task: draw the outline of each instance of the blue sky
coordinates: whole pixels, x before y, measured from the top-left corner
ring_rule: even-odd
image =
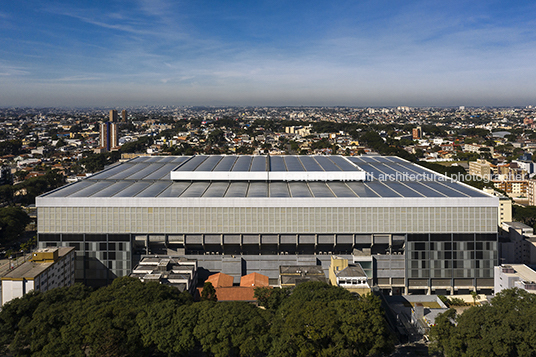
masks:
[[[100,0],[55,1],[16,0],[0,2],[0,106],[123,106],[153,104],[176,105],[333,105],[356,106],[503,106],[536,105],[536,1],[360,1],[262,1]]]

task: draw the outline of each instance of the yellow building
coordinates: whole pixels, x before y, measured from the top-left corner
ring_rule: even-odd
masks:
[[[354,293],[363,294],[370,293],[371,289],[368,282],[368,278],[360,264],[349,264],[347,259],[335,256],[331,256],[331,262],[329,270],[329,279],[331,284],[344,288]]]

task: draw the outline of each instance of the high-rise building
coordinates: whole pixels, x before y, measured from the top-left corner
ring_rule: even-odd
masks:
[[[126,123],[127,121],[127,112],[126,110],[122,110],[121,114],[122,118],[122,121]]]
[[[109,121],[113,123],[116,123],[118,120],[118,115],[117,110],[110,110],[109,117]]]
[[[118,147],[118,139],[117,124],[110,122],[105,122],[100,124],[100,131],[99,146],[109,151],[113,148]]]
[[[412,136],[414,140],[417,140],[422,138],[422,129],[420,126],[416,128],[413,128],[412,132]]]

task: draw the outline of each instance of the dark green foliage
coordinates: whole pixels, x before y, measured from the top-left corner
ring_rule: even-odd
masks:
[[[211,301],[216,302],[217,300],[216,291],[211,282],[205,282],[203,288],[203,290],[201,294],[201,301]]]
[[[298,286],[290,297],[285,300],[277,313],[272,329],[272,335],[277,336],[270,352],[270,356],[365,356],[390,352],[394,346],[392,337],[387,327],[379,299],[371,295],[360,298],[355,297],[344,289],[319,283],[305,283]]]
[[[524,207],[516,205],[512,205],[512,215],[514,220],[528,225],[532,227],[536,226],[536,206],[528,206]]]
[[[373,149],[382,155],[397,156],[405,159],[411,161],[416,161],[416,157],[406,151],[402,146],[399,141],[394,140],[390,139],[386,141],[375,131],[365,131],[359,139],[369,147]]]
[[[203,302],[195,306],[199,312],[197,323],[194,329],[194,335],[199,342],[203,351],[211,354],[217,357],[236,356],[255,356],[263,352],[267,351],[269,344],[269,328],[270,314],[250,304],[243,302],[229,302],[225,303]]]
[[[20,140],[6,140],[8,141],[4,141],[0,142],[0,156],[11,155],[18,155],[22,153],[22,141]]]
[[[254,289],[254,296],[257,300],[257,303],[261,306],[273,310],[277,310],[280,306],[283,301],[291,294],[291,289],[287,288],[282,289],[278,288],[258,287]]]
[[[15,299],[5,304],[0,314],[0,344],[4,350],[9,343],[10,350],[17,355],[30,355],[35,352],[40,351],[49,344],[54,344],[60,330],[70,319],[74,302],[87,298],[91,290],[83,285],[77,284],[71,287],[55,289],[44,294],[37,292],[31,292],[20,299]]]
[[[338,300],[354,300],[355,298],[348,290],[335,286],[320,282],[306,282],[298,285],[292,292],[292,293],[288,299],[289,302],[298,301],[317,301],[328,302]]]
[[[1,185],[0,188],[0,204],[12,204],[13,202],[14,187],[10,184],[6,184],[8,185]]]
[[[31,204],[35,203],[35,197],[54,189],[62,186],[65,182],[65,177],[59,173],[55,170],[50,170],[52,171],[47,171],[44,175],[30,178],[14,186],[14,190],[23,192],[23,194],[17,196],[17,200],[22,203],[27,204]]]
[[[466,174],[466,170],[461,166],[447,166],[436,163],[430,162],[423,162],[419,161],[418,164],[419,165],[427,168],[438,173],[445,175],[449,177],[454,177]]]
[[[536,296],[520,289],[508,289],[497,294],[491,301],[491,305],[487,304],[476,307],[471,307],[458,317],[452,309],[441,315],[436,320],[436,325],[431,329],[430,336],[432,343],[430,352],[442,353],[446,356],[465,356],[470,357],[475,356],[536,356],[536,327],[534,323],[536,319]]]
[[[143,283],[136,279],[126,277],[117,279],[109,286],[93,291],[80,285],[50,291],[45,293],[31,292],[24,297],[7,303],[0,313],[0,348],[17,356],[196,356],[363,356],[386,353],[392,349],[393,343],[386,327],[379,300],[371,295],[359,298],[340,288],[320,283],[306,283],[298,286],[291,295],[289,289],[273,289],[257,290],[259,295],[266,295],[271,307],[266,310],[245,302],[222,302],[206,301],[194,304],[189,293],[180,293],[175,288],[155,283]],[[271,295],[264,294],[269,290],[276,292]]]
[[[138,315],[136,319],[142,336],[142,340],[145,347],[153,346],[156,350],[169,355],[186,355],[196,347],[196,341],[194,335],[194,329],[197,323],[199,309],[195,308],[189,304],[181,304],[176,301],[172,300],[152,305]]]
[[[110,165],[116,162],[120,159],[120,153],[116,151],[110,152],[97,154],[93,153],[87,153],[86,157],[80,160],[80,164],[85,167],[85,170],[90,173],[98,171],[103,170],[105,166]]]
[[[43,356],[75,355],[80,356],[145,356],[151,349],[144,347],[141,337],[140,329],[137,323],[137,315],[153,304],[172,299],[178,303],[187,301],[174,288],[156,283],[145,284],[137,279],[125,277],[117,279],[109,286],[93,292],[80,285],[67,288],[55,289],[45,293],[30,293],[20,299],[16,299],[6,304],[0,314],[0,327],[2,348],[8,347],[16,355],[33,355],[38,353]]]
[[[0,208],[0,244],[5,244],[13,241],[21,237],[25,230],[25,228],[30,221],[30,218],[27,213],[20,208],[11,206]]]
[[[448,305],[451,306],[467,306],[470,305],[463,300],[464,299],[459,298],[449,298],[448,301]]]
[[[136,141],[127,142],[121,146],[120,151],[122,153],[130,153],[145,152],[148,146],[152,145],[153,141],[152,137],[146,136],[140,138]]]

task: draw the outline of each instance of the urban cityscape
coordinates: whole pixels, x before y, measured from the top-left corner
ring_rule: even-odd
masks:
[[[1,108],[2,212],[3,256],[2,303],[22,297],[32,289],[44,292],[79,283],[98,292],[126,276],[145,282],[156,281],[203,301],[206,284],[212,284],[217,301],[244,301],[264,306],[271,304],[260,292],[263,288],[289,290],[301,284],[332,284],[358,295],[375,294],[386,304],[386,325],[398,340],[397,350],[425,348],[438,315],[454,307],[461,312],[470,305],[483,306],[505,289],[518,288],[531,294],[535,289],[536,239],[533,232],[536,181],[533,155],[536,145],[534,130],[535,108],[416,108],[404,106],[388,108],[317,107],[154,107],[106,109]],[[392,341],[385,339],[385,352]]]
[[[403,356],[465,357],[536,356],[536,82],[534,18],[536,3],[504,1],[438,2],[378,0],[217,2],[157,0],[105,1],[28,0],[0,3],[0,356],[216,357]]]

